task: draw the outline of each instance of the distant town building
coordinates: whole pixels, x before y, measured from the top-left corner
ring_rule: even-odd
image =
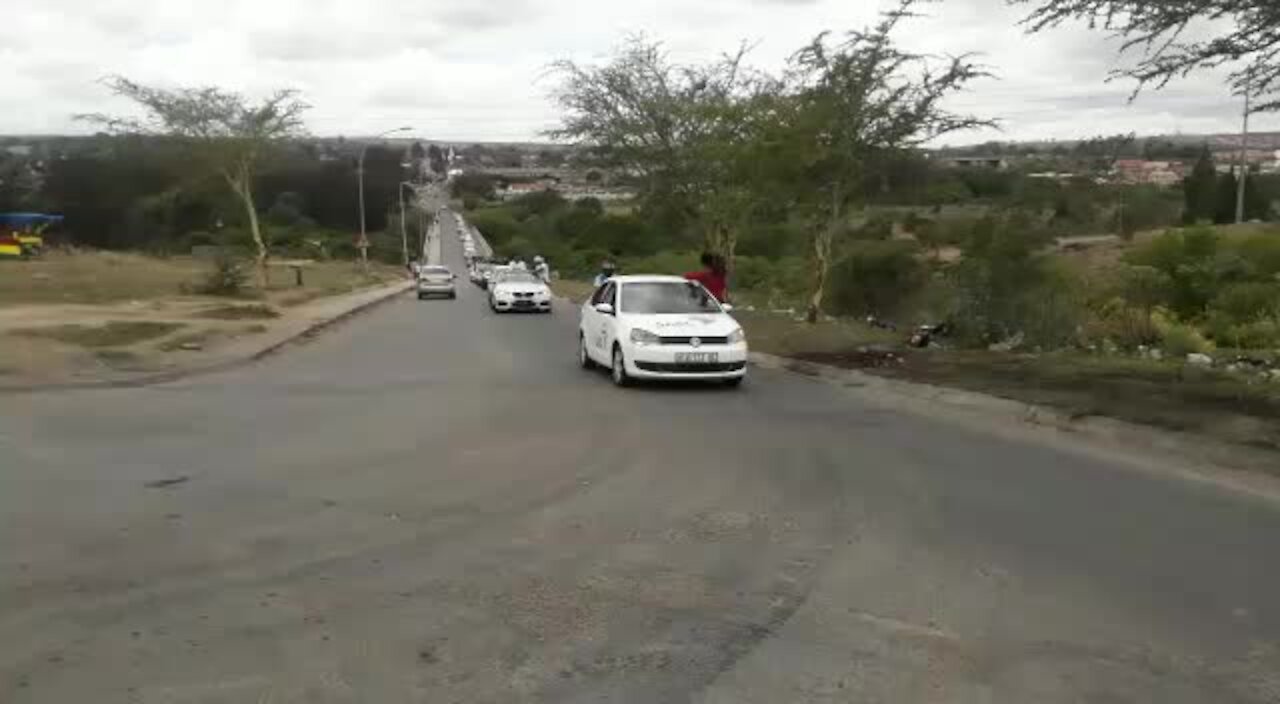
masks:
[[[513,183],[497,192],[498,198],[504,201],[535,193],[549,191],[557,193],[568,201],[594,199],[604,202],[614,202],[632,199],[637,195],[633,190],[622,188],[606,188],[597,186],[563,185],[551,177],[530,182]]]
[[[1041,172],[1028,174],[1027,178],[1046,180],[1052,180],[1060,182],[1070,181],[1071,179],[1076,178],[1076,174],[1072,172],[1051,172]]]
[[[1257,148],[1251,148],[1245,151],[1245,157],[1252,170],[1264,173],[1280,173],[1280,150]],[[1218,151],[1213,154],[1216,170],[1220,173],[1228,173],[1233,172],[1238,168],[1240,156],[1239,149],[1230,151]]]
[[[936,157],[936,161],[948,166],[959,167],[972,167],[996,169],[1006,169],[1009,165],[1009,159],[999,156],[965,155],[963,156],[942,156]]]
[[[1158,161],[1139,159],[1120,159],[1115,162],[1112,168],[1112,174],[1113,180],[1123,183],[1168,186],[1176,185],[1182,182],[1186,174],[1186,166],[1182,162],[1172,161]]]
[[[505,189],[500,190],[497,194],[501,200],[507,200],[535,193],[551,190],[555,190],[557,183],[554,179],[542,179],[535,181],[509,184]]]
[[[569,186],[558,189],[561,195],[568,200],[575,201],[587,199],[594,199],[605,202],[629,200],[636,197],[636,193],[630,189],[616,188],[586,187]]]

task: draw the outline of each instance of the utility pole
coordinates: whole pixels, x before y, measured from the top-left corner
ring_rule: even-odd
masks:
[[[1244,105],[1242,121],[1241,146],[1239,160],[1240,167],[1237,182],[1235,222],[1240,225],[1245,219],[1245,205],[1246,183],[1248,176],[1248,146],[1250,105],[1252,82],[1252,68],[1246,74],[1244,97]]]

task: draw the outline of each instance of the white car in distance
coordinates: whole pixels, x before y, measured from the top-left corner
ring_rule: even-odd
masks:
[[[497,313],[516,311],[551,313],[552,309],[552,293],[546,284],[528,271],[510,268],[494,269],[488,286],[490,306]]]
[[[578,344],[580,365],[588,369],[600,365],[609,370],[616,386],[627,386],[634,380],[690,379],[719,381],[733,387],[740,385],[746,374],[748,348],[742,327],[728,314],[732,307],[721,304],[698,283],[674,276],[615,276],[600,287],[582,308]]]

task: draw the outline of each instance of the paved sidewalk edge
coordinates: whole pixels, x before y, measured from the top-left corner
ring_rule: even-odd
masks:
[[[122,388],[152,385],[225,370],[266,358],[279,352],[286,347],[306,341],[328,329],[409,291],[413,288],[413,281],[404,281],[372,289],[347,294],[356,300],[351,306],[324,318],[313,321],[304,327],[278,339],[272,339],[254,350],[208,364],[160,372],[142,374],[114,379],[43,383],[39,384],[0,384],[0,393],[24,393],[65,390],[105,388]]]
[[[1080,416],[1057,409],[966,390],[887,378],[859,371],[752,351],[749,359],[754,366],[797,373],[847,388],[872,401],[898,409],[930,415],[962,416],[969,420],[979,420],[1008,429],[1019,426],[1053,430],[1077,440],[1083,439],[1108,447],[1159,455],[1174,464],[1197,466],[1201,469],[1223,469],[1266,475],[1266,483],[1274,482],[1280,454],[1102,416]]]

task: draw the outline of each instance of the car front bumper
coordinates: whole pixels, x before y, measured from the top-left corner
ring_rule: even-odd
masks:
[[[626,358],[627,374],[635,378],[642,379],[729,379],[745,376],[747,369],[748,349],[746,344],[728,345],[706,345],[696,348],[685,345],[638,345],[632,344]],[[712,353],[716,355],[714,362],[689,363],[683,360],[677,362],[677,355],[684,353]]]
[[[546,312],[551,310],[551,299],[513,299],[509,300],[495,299],[494,304],[495,308],[501,311],[534,312]]]

